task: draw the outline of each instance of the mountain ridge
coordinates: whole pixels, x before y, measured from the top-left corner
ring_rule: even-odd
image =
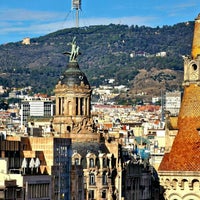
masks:
[[[166,26],[153,28],[149,27],[133,25],[134,26],[120,25],[102,25],[79,28],[72,28],[60,30],[37,38],[31,38],[31,45],[24,45],[20,42],[13,43],[9,43],[5,45],[0,45],[0,64],[1,68],[0,85],[7,87],[18,87],[32,86],[34,92],[38,92],[52,94],[54,87],[58,80],[60,75],[64,72],[67,66],[68,58],[62,53],[70,50],[71,47],[67,45],[75,36],[82,53],[78,59],[80,68],[86,75],[92,87],[98,87],[99,85],[106,84],[107,79],[114,78],[116,85],[125,85],[130,88],[128,98],[134,98],[134,95],[142,92],[151,94],[151,96],[160,94],[160,90],[175,90],[180,89],[183,76],[183,64],[182,55],[190,54],[194,22],[189,22],[185,23],[181,23],[171,26]],[[166,57],[155,56],[160,52],[166,52]],[[139,52],[144,52],[148,56],[140,56]]]

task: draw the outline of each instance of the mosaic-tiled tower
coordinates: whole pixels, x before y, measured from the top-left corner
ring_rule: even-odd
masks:
[[[184,57],[184,79],[183,83],[184,89],[184,93],[179,114],[178,119],[178,132],[175,138],[170,152],[165,154],[163,159],[159,167],[159,172],[161,183],[165,189],[165,198],[169,200],[180,199],[191,199],[195,200],[200,199],[200,131],[200,14],[195,20],[194,34],[192,48],[191,56]]]

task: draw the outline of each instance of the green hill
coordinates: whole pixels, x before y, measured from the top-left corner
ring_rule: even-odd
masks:
[[[171,90],[180,88],[182,82],[183,72],[183,64],[182,55],[190,54],[192,41],[194,22],[180,23],[173,26],[166,26],[153,28],[142,26],[113,25],[113,24],[108,25],[94,26],[79,28],[73,28],[61,30],[38,38],[31,38],[31,45],[24,45],[20,42],[14,43],[10,43],[0,46],[0,85],[8,87],[14,87],[21,88],[29,85],[33,87],[34,92],[52,93],[54,87],[57,82],[59,77],[65,69],[69,59],[62,53],[70,50],[70,46],[67,45],[75,36],[82,53],[79,57],[79,64],[81,69],[87,76],[91,86],[97,86],[105,83],[108,78],[114,78],[117,85],[124,84],[131,88],[128,95],[132,98],[135,93],[145,92],[143,93],[159,94],[161,89],[166,89]],[[166,52],[167,56],[162,58],[154,55],[160,52]]]

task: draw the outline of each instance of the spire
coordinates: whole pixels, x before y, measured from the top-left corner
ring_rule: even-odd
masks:
[[[200,13],[195,20],[194,26],[193,41],[192,45],[191,56],[183,56],[184,62],[184,77],[183,86],[187,86],[191,83],[192,84],[198,84],[196,85],[200,86]]]
[[[192,51],[192,59],[196,59],[199,54],[200,56],[200,13],[195,20],[194,34],[193,38]]]
[[[175,138],[170,152],[165,154],[159,167],[159,171],[179,171],[177,172],[186,171],[200,171],[200,167],[199,163],[200,157],[200,98],[199,94],[200,94],[199,80],[200,74],[199,70],[200,68],[200,64],[198,55],[200,55],[200,16],[199,14],[195,21],[194,34],[192,50],[192,58],[188,57],[184,59],[184,81],[190,83],[185,85],[184,90],[183,98],[181,104],[181,106],[178,118],[178,132]]]

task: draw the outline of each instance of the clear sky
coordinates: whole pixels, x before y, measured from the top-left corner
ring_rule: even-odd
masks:
[[[153,27],[167,25],[173,25],[182,22],[193,21],[200,12],[200,0],[168,0],[164,1],[160,0],[81,0],[81,9],[79,13],[79,26],[101,25],[116,24],[136,25],[141,26],[143,25]],[[0,0],[0,44],[19,41],[26,37],[30,37],[30,38],[42,36],[55,31],[66,28],[75,27],[76,23],[75,12],[71,7],[71,0]]]

